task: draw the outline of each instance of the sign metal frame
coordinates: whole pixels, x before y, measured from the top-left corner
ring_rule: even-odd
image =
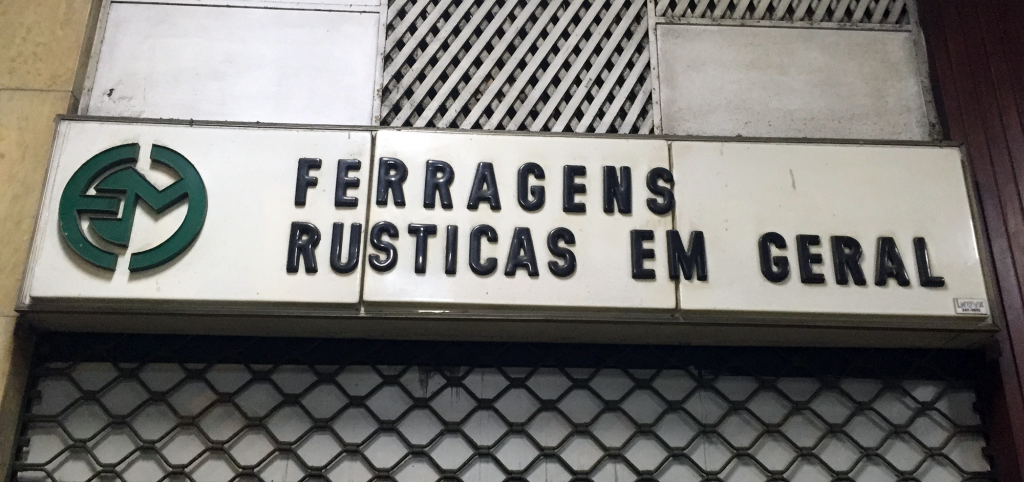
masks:
[[[147,302],[143,304],[114,304],[109,300],[46,301],[30,299],[27,291],[46,212],[38,212],[35,233],[17,308],[30,323],[49,329],[144,332],[241,334],[257,332],[268,335],[366,336],[387,338],[502,339],[557,341],[573,340],[594,342],[631,340],[638,343],[680,343],[875,346],[974,346],[990,338],[997,328],[993,321],[1002,315],[998,300],[993,300],[992,260],[979,218],[978,201],[963,145],[946,142],[893,142],[808,139],[699,138],[690,136],[489,132],[485,135],[679,141],[754,142],[781,144],[811,144],[958,147],[961,152],[961,164],[989,307],[989,315],[952,317],[902,316],[880,318],[874,315],[810,314],[746,312],[708,313],[680,312],[678,303],[673,311],[596,310],[508,307],[497,306],[481,309],[446,306],[411,306],[398,309],[382,309],[360,302],[357,312],[321,303],[314,307],[300,303],[253,303],[241,302],[209,303]],[[57,122],[83,122],[268,129],[360,131],[373,133],[384,131],[443,132],[449,134],[481,135],[479,131],[351,126],[337,126],[104,118],[85,116],[58,116]],[[373,162],[361,173],[365,182],[372,183]],[[376,158],[376,140],[371,145],[371,160]],[[53,151],[47,172],[54,170]],[[146,315],[145,319],[160,322],[141,322],[139,315]],[[368,253],[364,240],[363,263]]]

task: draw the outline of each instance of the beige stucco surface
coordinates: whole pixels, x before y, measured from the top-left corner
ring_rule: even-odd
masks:
[[[0,0],[0,89],[48,90],[70,91],[74,83],[93,0]]]
[[[2,256],[0,263],[0,316],[15,316],[14,307],[42,190],[54,127],[54,116],[67,110],[70,99],[70,92],[0,90],[0,170],[3,174],[0,183],[0,250]]]
[[[12,426],[18,410],[13,410],[13,414],[9,413],[16,406],[2,399],[8,397],[12,391],[18,391],[15,386],[13,390],[9,390],[6,382],[0,386],[0,437],[0,467],[6,475],[9,455],[12,451],[12,445],[17,436]],[[14,349],[14,335],[17,318],[9,316],[0,316],[0,380],[7,381],[11,376],[11,372]]]
[[[55,116],[66,113],[76,104],[84,72],[82,51],[87,51],[100,0],[0,0],[0,174],[0,257],[0,479],[8,475],[17,429],[17,417],[22,403],[32,345],[32,333],[20,324],[14,308],[28,251],[52,140]]]

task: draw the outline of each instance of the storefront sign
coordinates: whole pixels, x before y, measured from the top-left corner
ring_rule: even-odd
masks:
[[[366,131],[167,125],[67,120],[60,123],[22,302],[25,310],[105,310],[342,315],[538,316],[628,320],[634,318],[685,321],[701,317],[755,320],[815,319],[834,324],[924,320],[976,325],[989,314],[976,233],[958,149],[941,147],[784,144],[388,130]]]

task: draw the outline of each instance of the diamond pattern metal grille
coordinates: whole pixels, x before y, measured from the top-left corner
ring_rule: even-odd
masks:
[[[781,21],[799,23],[804,22],[823,22],[861,24],[888,24],[905,25],[910,23],[910,16],[906,0],[657,0],[656,15],[662,17],[738,20],[750,20]]]
[[[653,131],[654,121],[645,0],[519,0],[393,0],[389,3],[385,45],[381,125],[448,128],[648,134]]]
[[[17,471],[17,481],[158,480],[369,481],[587,481],[916,480],[991,480],[980,418],[974,411],[976,357],[957,351],[753,349],[235,339],[56,335],[39,346],[44,355],[35,368],[34,392],[25,421]]]

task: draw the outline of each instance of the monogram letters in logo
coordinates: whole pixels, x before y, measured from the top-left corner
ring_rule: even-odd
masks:
[[[130,253],[128,269],[132,272],[141,272],[164,265],[182,254],[196,239],[204,224],[207,208],[207,193],[201,177],[190,161],[174,150],[153,144],[150,154],[151,161],[172,171],[180,178],[163,189],[157,189],[136,167],[140,152],[140,144],[126,144],[108,149],[90,158],[72,176],[64,188],[59,205],[60,230],[69,247],[86,261],[102,269],[114,271],[119,254],[94,244],[84,232],[82,220],[88,220],[88,228],[94,236],[114,246],[127,249],[139,203],[144,202],[159,214],[188,200],[187,212],[180,226],[171,236],[156,246],[143,251]]]

